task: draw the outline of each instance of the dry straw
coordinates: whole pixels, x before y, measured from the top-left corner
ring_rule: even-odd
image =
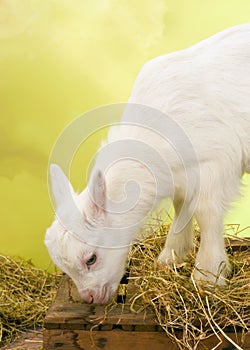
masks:
[[[169,227],[161,226],[158,230],[151,232],[147,238],[132,247],[130,263],[130,280],[135,286],[135,290],[131,299],[127,300],[133,312],[138,312],[150,307],[154,309],[157,321],[165,331],[176,343],[180,349],[196,350],[202,340],[215,334],[218,339],[218,347],[221,342],[222,336],[227,338],[227,332],[228,328],[237,332],[237,343],[229,338],[228,339],[236,349],[243,349],[244,338],[250,326],[250,247],[246,248],[247,239],[240,239],[245,248],[234,251],[233,247],[227,247],[233,269],[225,287],[217,287],[197,284],[192,274],[195,258],[195,251],[188,261],[171,267],[161,268],[157,263],[157,258],[164,244],[165,234]],[[55,295],[60,277],[58,274],[50,274],[33,266],[31,262],[18,258],[14,259],[0,255],[0,341],[3,345],[12,340],[21,331],[42,326],[45,314]],[[196,229],[196,251],[199,244],[199,234]],[[182,330],[182,337],[177,336],[176,330]]]
[[[232,246],[227,248],[232,266],[232,273],[225,287],[217,287],[206,284],[198,285],[192,275],[195,258],[195,251],[188,261],[171,267],[161,268],[157,263],[157,258],[164,244],[167,227],[163,226],[153,233],[146,239],[132,248],[131,257],[131,267],[130,278],[136,286],[135,293],[130,301],[132,312],[138,312],[148,307],[153,308],[158,322],[169,336],[174,340],[180,349],[196,350],[201,340],[215,335],[218,339],[218,344],[215,348],[221,343],[221,338],[225,337],[231,342],[235,349],[242,349],[240,344],[244,344],[244,338],[250,326],[250,247],[246,248],[246,242],[250,243],[249,240],[241,239],[244,249],[234,250]],[[230,327],[237,335],[237,344],[227,336],[227,331]],[[196,250],[199,243],[199,234],[196,229]],[[176,330],[182,330],[182,337],[177,336]]]
[[[51,303],[56,291],[59,280],[59,275],[49,273],[41,269],[34,267],[30,261],[26,261],[20,258],[11,258],[6,256],[0,255],[0,346],[10,342],[22,331],[33,328],[34,329],[43,326],[44,316],[48,307]]]

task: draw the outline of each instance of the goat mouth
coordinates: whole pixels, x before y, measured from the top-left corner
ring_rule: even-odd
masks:
[[[89,290],[89,293],[86,293],[85,296],[82,292],[82,300],[89,304],[97,304],[101,305],[106,304],[112,299],[114,293],[112,288],[111,288],[107,286],[103,286],[101,289],[97,290]]]
[[[112,289],[107,286],[104,286],[101,293],[95,297],[93,303],[100,304],[106,304],[112,299],[113,293]]]
[[[103,290],[100,296],[99,295],[96,301],[97,304],[106,304],[110,299],[110,294],[108,288],[105,286],[103,289]]]

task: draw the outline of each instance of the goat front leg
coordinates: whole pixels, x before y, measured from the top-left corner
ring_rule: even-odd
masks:
[[[184,204],[182,200],[175,199],[173,204],[175,211],[174,218],[167,236],[164,248],[158,258],[158,263],[164,266],[169,264],[173,264],[173,262],[181,262],[187,258],[188,254],[192,251],[193,247],[192,222],[192,217],[189,213],[188,207]]]
[[[201,238],[200,247],[196,259],[194,274],[195,280],[204,280],[221,285],[225,285],[225,278],[230,271],[230,266],[226,252],[223,234],[223,211],[217,209],[208,203],[206,198],[206,205],[197,209],[195,216],[201,232]]]

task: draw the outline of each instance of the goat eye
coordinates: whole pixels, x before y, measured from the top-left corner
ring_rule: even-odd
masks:
[[[96,261],[96,257],[97,258],[95,254],[94,254],[86,261],[86,265],[89,266],[93,265]]]

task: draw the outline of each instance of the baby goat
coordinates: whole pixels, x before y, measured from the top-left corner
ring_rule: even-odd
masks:
[[[45,243],[54,262],[73,279],[83,299],[89,303],[107,303],[113,296],[123,274],[130,245],[148,213],[164,198],[172,198],[175,211],[175,215],[163,250],[158,259],[159,263],[164,265],[186,258],[193,247],[192,232],[192,220],[194,216],[201,230],[201,241],[195,264],[194,277],[198,280],[207,280],[213,283],[223,284],[230,268],[224,245],[223,232],[223,219],[231,201],[238,196],[243,172],[250,172],[250,23],[228,29],[185,50],[158,57],[145,64],[137,77],[133,90],[122,116],[121,124],[110,128],[107,143],[102,146],[96,158],[87,188],[81,194],[76,194],[62,170],[55,164],[51,165],[51,183],[56,205],[56,219],[46,233]]]

